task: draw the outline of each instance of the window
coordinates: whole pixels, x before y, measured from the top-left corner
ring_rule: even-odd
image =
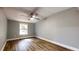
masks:
[[[28,33],[28,24],[22,23],[20,23],[20,29],[19,34],[22,35],[27,35]]]

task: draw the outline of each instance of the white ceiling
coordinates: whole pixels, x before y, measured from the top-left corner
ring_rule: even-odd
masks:
[[[69,9],[69,7],[49,7],[51,8],[47,7],[45,8],[40,8],[37,12],[38,14],[44,17],[44,18],[49,16],[53,14],[64,10]]]
[[[38,21],[39,20],[28,20],[29,18],[29,14],[34,11],[36,13],[37,13],[40,19],[40,20],[44,20],[42,19],[45,18],[49,16],[58,12],[60,12],[64,10],[71,8],[69,7],[41,7],[36,10],[35,11],[36,7],[4,7],[3,9],[6,15],[9,20],[13,20],[17,21],[26,22],[34,23]]]

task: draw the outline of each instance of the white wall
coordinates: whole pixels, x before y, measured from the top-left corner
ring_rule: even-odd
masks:
[[[50,40],[52,40],[59,43],[73,47],[78,48],[79,48],[79,12],[76,8],[72,8],[67,10],[66,10],[55,14],[49,17],[48,19],[40,21],[41,22],[37,22],[35,26],[36,30],[36,35],[40,37],[46,38]]]
[[[6,35],[7,29],[7,21],[5,16],[1,8],[0,9],[0,51],[1,49],[4,44],[6,40],[6,37],[7,33]]]

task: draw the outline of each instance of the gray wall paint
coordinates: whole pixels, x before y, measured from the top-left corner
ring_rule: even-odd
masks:
[[[36,31],[36,35],[40,37],[46,38],[50,40],[52,40],[56,42],[60,42],[59,43],[74,47],[79,48],[78,44],[79,46],[79,13],[77,9],[76,8],[72,8],[67,10],[66,10],[55,14],[49,17],[48,19],[40,21],[35,24]]]
[[[35,24],[33,23],[28,23],[28,36],[35,36]]]
[[[14,21],[8,20],[8,24],[7,27],[8,25],[7,31],[8,29],[7,34],[8,32],[7,37],[7,38],[11,38],[16,37],[19,35],[19,23]]]
[[[11,39],[9,38],[11,38],[24,37],[30,36],[34,36],[34,24],[32,23],[28,23],[28,35],[20,36],[19,33],[19,24],[20,22],[9,20],[8,21],[8,31],[7,38]]]
[[[6,41],[6,38],[7,34],[6,36],[7,30],[7,21],[5,16],[1,8],[0,9],[0,51]]]

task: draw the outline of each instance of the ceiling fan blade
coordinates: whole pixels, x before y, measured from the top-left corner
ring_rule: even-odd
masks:
[[[40,20],[39,18],[35,18],[35,19]]]

